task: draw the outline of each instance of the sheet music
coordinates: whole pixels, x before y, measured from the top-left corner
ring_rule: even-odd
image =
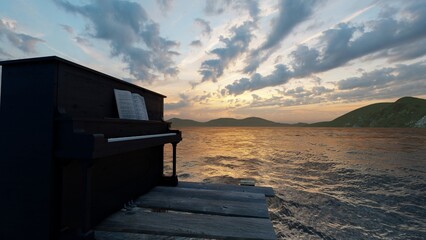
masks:
[[[134,106],[132,95],[129,91],[114,89],[114,92],[119,115],[119,118],[124,119],[137,119],[137,118]]]
[[[140,95],[136,93],[132,93],[133,100],[135,112],[137,119],[142,120],[149,120],[146,106],[144,98]]]

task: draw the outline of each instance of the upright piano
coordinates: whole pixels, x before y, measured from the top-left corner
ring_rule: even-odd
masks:
[[[2,211],[0,215],[0,239],[93,239],[93,227],[114,212],[119,211],[126,203],[147,192],[156,185],[176,185],[176,144],[182,140],[180,131],[170,129],[170,124],[163,120],[163,103],[165,96],[66,60],[56,57],[43,57],[0,62],[2,69],[0,111],[0,200]],[[119,119],[114,89],[123,90],[138,94],[144,97],[149,120]],[[164,176],[163,148],[165,144],[173,144],[173,172],[171,176]]]

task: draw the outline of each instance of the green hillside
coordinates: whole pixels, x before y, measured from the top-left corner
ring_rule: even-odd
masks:
[[[326,127],[426,127],[426,100],[412,97],[404,97],[393,103],[379,103],[366,106],[355,110],[341,116],[329,122],[324,122],[312,124],[309,126]]]

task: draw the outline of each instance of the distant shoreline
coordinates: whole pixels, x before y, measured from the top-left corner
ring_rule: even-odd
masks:
[[[426,100],[412,97],[403,97],[392,103],[377,103],[356,109],[337,118],[331,121],[321,122],[309,124],[307,123],[297,123],[293,124],[273,122],[259,117],[251,117],[243,119],[227,118],[221,118],[215,119],[205,122],[201,122],[188,119],[173,118],[167,121],[172,122],[172,127],[323,127],[374,128],[426,128]]]

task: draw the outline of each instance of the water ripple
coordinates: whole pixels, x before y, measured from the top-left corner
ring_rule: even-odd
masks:
[[[306,128],[182,128],[185,138],[178,146],[178,166],[179,178],[188,181],[199,181],[238,184],[241,179],[248,178],[254,179],[257,185],[272,186],[277,196],[269,200],[270,216],[279,239],[426,239],[426,129],[360,129]],[[165,157],[171,159],[170,152]],[[166,146],[166,153],[171,151]],[[170,166],[164,168],[170,171]]]

